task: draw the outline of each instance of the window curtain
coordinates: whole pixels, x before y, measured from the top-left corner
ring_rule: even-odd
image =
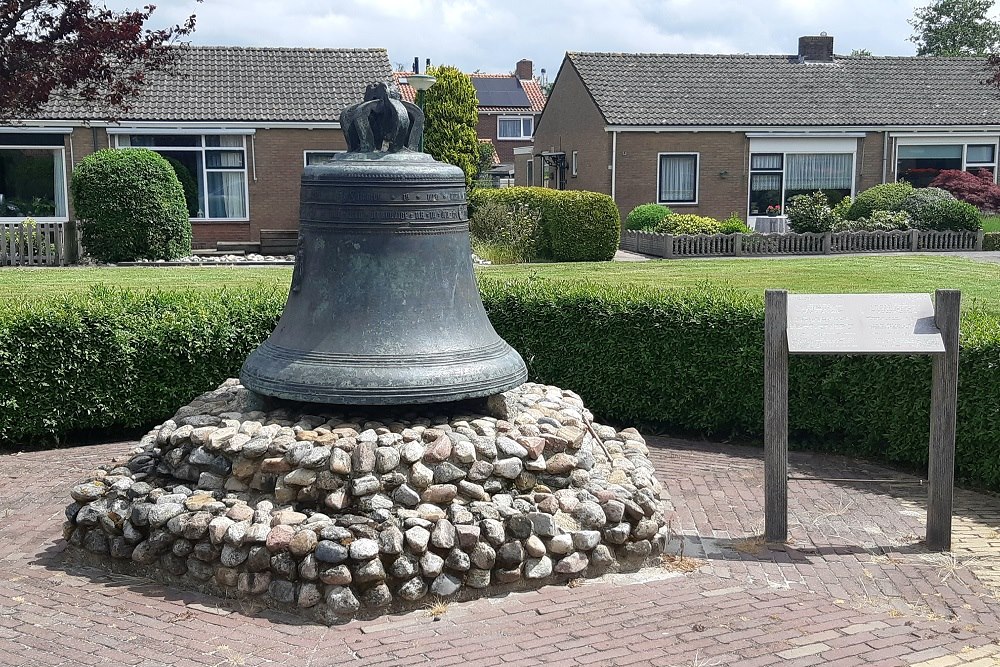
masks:
[[[244,176],[242,172],[210,172],[208,176],[210,193],[210,218],[241,218],[246,217],[246,208],[244,182]]]
[[[660,183],[660,200],[666,202],[683,202],[695,200],[696,165],[696,155],[665,155],[661,158]]]
[[[844,154],[790,154],[786,156],[785,174],[786,178],[786,190],[852,189],[852,154]]]
[[[521,134],[522,128],[520,119],[501,119],[499,122],[499,137],[504,138],[514,138],[522,136]]]
[[[54,165],[53,171],[55,215],[57,217],[68,217],[67,207],[65,167],[65,158],[63,152],[58,150],[54,152],[54,157],[53,161]]]

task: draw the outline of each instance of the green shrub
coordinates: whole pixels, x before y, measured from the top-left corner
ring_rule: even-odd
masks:
[[[929,187],[914,189],[900,205],[900,209],[909,213],[912,219],[912,226],[919,229],[930,230],[977,230],[981,228],[980,212],[972,205],[958,200],[947,190]]]
[[[847,213],[847,219],[856,220],[865,217],[869,217],[874,210],[897,210],[902,202],[913,190],[912,184],[904,181],[894,183],[889,183],[877,185],[858,194]]]
[[[831,231],[836,220],[829,203],[827,195],[820,190],[807,195],[799,195],[792,197],[786,209],[789,229],[796,233],[820,233]]]
[[[246,357],[273,330],[287,294],[284,289],[226,290],[215,293],[172,292],[141,293],[95,288],[86,294],[31,303],[9,302],[0,309],[0,444],[19,444],[59,438],[76,430],[145,426],[167,419],[181,405],[237,373]]]
[[[470,218],[470,231],[473,248],[478,255],[495,263],[516,263],[529,262],[539,257],[539,244],[541,212],[527,204],[513,204],[492,200],[488,200],[476,208],[475,212]]]
[[[75,210],[81,222],[82,241],[89,254],[101,262],[134,261],[140,259],[174,259],[191,254],[191,227],[182,187],[172,167],[162,156],[148,149],[104,150],[90,154],[73,171],[71,188]]]
[[[181,185],[184,195],[188,214],[190,218],[202,217],[198,207],[199,198],[198,195],[198,185],[196,179],[185,165],[175,158],[171,157],[164,157],[171,166]]]
[[[852,200],[850,196],[845,196],[832,207],[831,210],[836,220],[843,220],[847,219],[849,210],[852,204]]]
[[[691,214],[673,214],[663,219],[655,228],[654,232],[679,235],[684,234],[720,234],[722,229],[721,223],[717,219]]]
[[[909,229],[911,225],[910,215],[905,211],[882,211],[876,210],[869,217],[856,220],[839,220],[834,223],[833,231],[839,232],[848,231],[892,231]]]
[[[651,231],[666,217],[674,213],[667,207],[659,204],[650,203],[637,206],[627,215],[625,225],[626,229],[645,231]]]
[[[576,390],[600,418],[621,423],[657,423],[677,433],[695,433],[720,437],[761,438],[763,422],[763,298],[709,285],[674,292],[628,285],[598,286],[579,283],[494,279],[486,272],[480,279],[485,305],[498,332],[520,352],[528,364],[530,379]],[[927,357],[794,357],[790,360],[789,425],[791,442],[918,467],[927,462],[931,364]],[[976,310],[963,312],[957,450],[958,478],[973,484],[1000,490],[1000,429],[994,402],[985,397],[1000,396],[1000,317]]]
[[[747,234],[752,233],[752,231],[738,214],[734,210],[728,218],[720,222],[720,233],[726,234],[739,233]]]
[[[984,234],[983,245],[983,251],[1000,251],[1000,232],[989,232]]]
[[[606,261],[613,257],[620,240],[620,216],[617,207],[609,196],[593,192],[560,190],[538,187],[512,187],[495,189],[477,189],[469,193],[470,214],[475,215],[477,210],[489,200],[514,205],[525,205],[541,213],[538,253],[541,258],[563,261]]]

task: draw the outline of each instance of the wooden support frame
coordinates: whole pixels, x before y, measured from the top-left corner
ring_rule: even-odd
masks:
[[[764,408],[765,538],[774,543],[787,541],[788,358],[790,354],[859,354],[863,355],[932,354],[932,397],[929,444],[929,483],[926,543],[930,549],[950,550],[954,473],[961,295],[958,290],[936,290],[932,305],[926,295],[793,295],[791,304],[786,290],[767,290],[765,294]]]

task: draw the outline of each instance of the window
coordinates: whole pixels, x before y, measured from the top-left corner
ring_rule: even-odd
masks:
[[[530,140],[533,134],[533,116],[502,116],[498,118],[498,138],[504,140]]]
[[[310,166],[326,164],[332,162],[335,156],[346,151],[330,151],[306,150],[304,153],[304,166]]]
[[[750,189],[748,215],[764,215],[769,206],[781,206],[783,211],[793,197],[822,190],[833,205],[845,197],[852,195],[854,153],[753,153],[750,160]]]
[[[571,156],[571,175],[576,178],[578,174],[578,151],[572,151]]]
[[[995,175],[997,162],[997,144],[903,144],[898,146],[896,164],[897,181],[908,181],[916,187],[927,187],[942,170],[963,170],[976,173],[983,169]]]
[[[525,185],[530,186],[534,185],[534,180],[533,176],[534,170],[534,160],[529,155],[529,159],[526,163],[526,181]]]
[[[42,134],[0,133],[0,219],[11,218],[20,221],[28,217],[39,219],[68,219],[64,143],[63,134]]]
[[[699,156],[695,153],[691,154],[661,153],[659,157],[658,174],[658,202],[669,204],[697,204],[698,162]]]
[[[194,220],[244,220],[248,218],[247,193],[246,143],[244,135],[191,135],[127,134],[117,136],[118,148],[141,147],[150,148],[166,158],[173,167],[183,187],[189,215]]]

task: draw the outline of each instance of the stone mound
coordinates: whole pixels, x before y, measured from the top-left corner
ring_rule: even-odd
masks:
[[[203,395],[144,437],[126,462],[103,466],[73,489],[64,532],[73,553],[92,564],[231,597],[249,597],[266,606],[291,609],[326,622],[424,604],[426,595],[470,597],[599,574],[612,568],[639,568],[649,556],[661,553],[667,537],[657,481],[641,434],[597,424],[576,393],[531,382],[480,403],[480,411],[435,415],[442,407],[413,407],[409,413],[379,419],[342,413],[305,413],[324,407],[267,403],[232,379],[216,390]]]

